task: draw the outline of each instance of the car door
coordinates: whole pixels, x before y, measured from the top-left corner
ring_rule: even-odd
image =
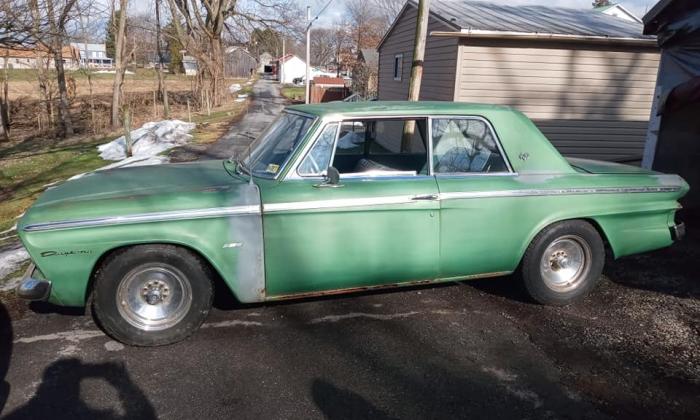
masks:
[[[499,275],[512,270],[517,264],[517,258],[524,239],[533,226],[527,221],[527,210],[519,207],[520,201],[503,193],[518,189],[519,181],[516,173],[512,171],[508,160],[490,123],[482,117],[461,117],[447,116],[431,118],[433,169],[440,193],[440,238],[440,277],[445,278],[457,278],[475,275]]]
[[[368,119],[361,121],[330,122],[319,128],[317,138],[283,180],[273,187],[262,189],[266,272],[266,296],[271,297],[375,286],[434,279],[438,275],[439,219],[438,189],[435,179],[422,171],[420,153],[395,153],[376,144],[365,143],[373,136],[378,139],[380,135],[401,143],[401,133],[396,122],[391,128],[385,121],[378,130],[379,123]],[[326,185],[322,176],[329,164],[342,166],[339,185]],[[423,129],[417,128],[415,137],[424,143],[418,148],[426,155],[421,159],[427,163],[427,120],[423,119]],[[387,167],[370,160],[371,156],[381,160]],[[404,164],[403,171],[387,166]],[[354,159],[357,163],[352,167],[348,164]],[[371,124],[373,131],[365,130]]]

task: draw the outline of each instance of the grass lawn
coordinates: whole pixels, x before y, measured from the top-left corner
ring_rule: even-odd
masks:
[[[10,229],[16,222],[16,218],[32,204],[48,184],[63,180],[80,173],[91,171],[111,163],[100,158],[95,146],[111,141],[123,133],[117,131],[101,137],[92,137],[74,138],[61,141],[43,138],[0,144],[0,232]],[[192,113],[192,121],[198,125],[192,133],[194,137],[192,143],[211,143],[217,140],[229,126],[241,116],[247,108],[247,102],[233,102],[212,110],[210,115],[204,113]],[[187,121],[187,115],[175,115],[180,119]],[[241,93],[250,93],[251,88],[247,86]],[[8,234],[0,234],[2,238]]]
[[[305,86],[300,86],[287,85],[281,88],[281,94],[287,98],[294,101],[305,101]]]

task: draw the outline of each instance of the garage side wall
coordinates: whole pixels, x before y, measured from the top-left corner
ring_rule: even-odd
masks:
[[[454,99],[459,101],[492,103],[516,107],[530,117],[561,153],[567,156],[636,163],[641,161],[659,62],[659,53],[655,48],[595,46],[570,43],[560,44],[537,42],[462,39],[460,43],[461,62]]]
[[[417,11],[415,7],[407,7],[396,23],[379,49],[378,100],[406,100],[408,96],[408,84],[410,77],[417,16]],[[458,49],[458,40],[454,38],[438,38],[429,36],[426,45],[423,76],[420,96],[420,100],[442,100],[449,101],[453,100],[457,65]],[[452,28],[431,16],[428,25],[428,34],[432,31],[452,31]],[[394,61],[397,54],[403,54],[400,80],[394,80]]]

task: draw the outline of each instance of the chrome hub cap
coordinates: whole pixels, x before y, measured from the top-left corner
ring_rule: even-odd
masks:
[[[579,286],[588,273],[591,259],[591,251],[589,245],[580,237],[573,235],[568,235],[559,238],[552,242],[544,252],[541,262],[540,269],[542,277],[546,285],[551,289],[560,292],[566,292],[574,289]]]
[[[126,321],[133,326],[142,330],[151,331],[161,330],[169,328],[181,321],[188,312],[192,301],[192,294],[190,285],[183,273],[174,267],[164,264],[147,264],[139,267],[128,273],[121,282],[117,291],[117,305],[119,312]]]

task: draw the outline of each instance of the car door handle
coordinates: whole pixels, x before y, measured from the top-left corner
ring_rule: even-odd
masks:
[[[417,195],[412,197],[412,200],[417,201],[434,201],[438,199],[438,195],[436,194],[428,194],[426,195]]]

